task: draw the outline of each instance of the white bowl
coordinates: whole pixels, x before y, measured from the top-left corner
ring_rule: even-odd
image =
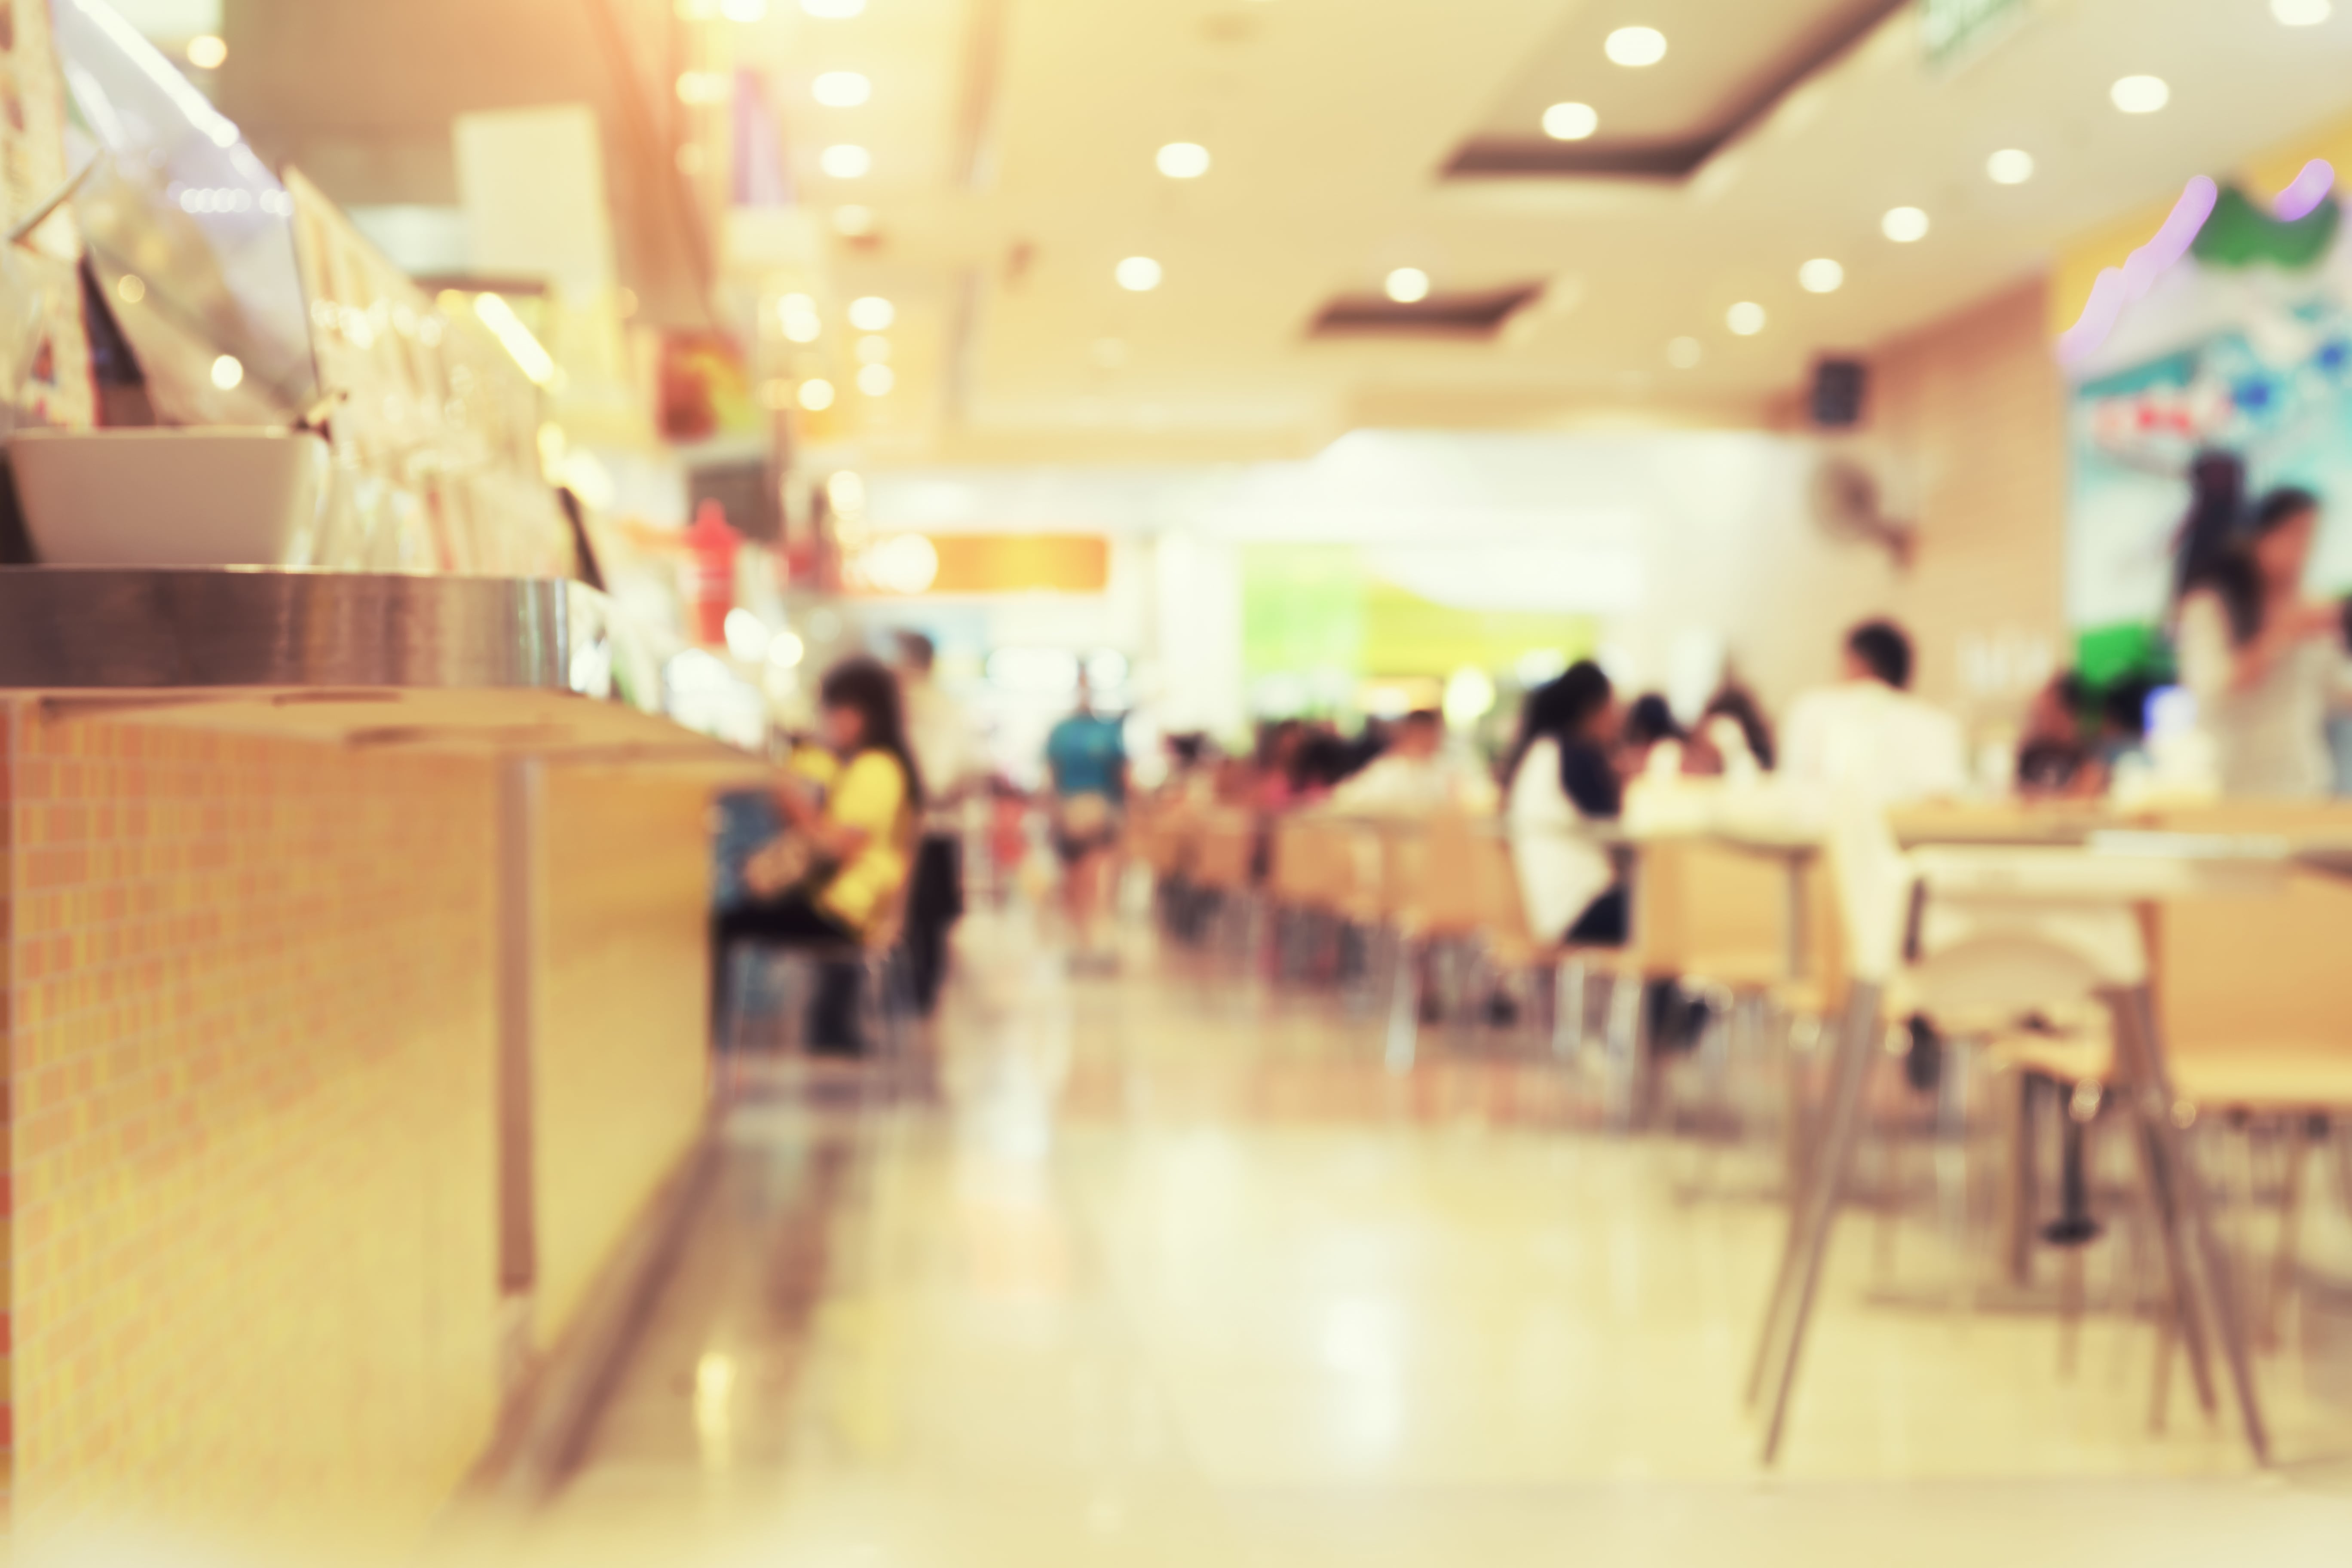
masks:
[[[256,428],[145,428],[73,432],[42,429],[20,430],[9,441],[10,459],[27,531],[41,564],[90,566],[282,566],[312,564],[329,459],[328,445],[317,435],[259,426]]]

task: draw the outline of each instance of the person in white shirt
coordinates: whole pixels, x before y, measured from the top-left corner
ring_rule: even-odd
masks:
[[[2326,795],[2336,784],[2333,760],[2326,731],[2329,713],[2344,695],[2347,673],[2345,610],[2341,605],[2305,599],[2303,584],[2319,518],[2319,500],[2308,491],[2284,488],[2264,498],[2234,541],[2190,570],[2184,586],[2176,635],[2181,682],[2196,698],[2198,724],[2212,740],[2223,794],[2233,796],[2308,799]]]
[[[1911,641],[1902,628],[1888,620],[1874,620],[1856,626],[1848,635],[1844,649],[1844,678],[1839,684],[1805,694],[1791,708],[1784,733],[1783,773],[1801,784],[1826,788],[1835,775],[1847,771],[1883,805],[1896,805],[1960,793],[1968,781],[1965,736],[1957,718],[1909,694],[1915,659]]]
[[[908,742],[926,788],[927,809],[908,894],[906,938],[911,991],[919,1010],[926,1016],[933,1011],[946,973],[948,934],[964,911],[960,810],[971,784],[985,779],[991,769],[976,734],[963,709],[934,680],[935,646],[927,635],[900,633],[898,672]]]
[[[1444,719],[1436,710],[1423,710],[1408,714],[1399,724],[1388,749],[1360,773],[1340,784],[1331,796],[1330,806],[1340,812],[1371,815],[1419,816],[1446,809],[1484,815],[1494,810],[1497,794],[1494,782],[1466,759],[1445,753]]]
[[[1597,664],[1582,660],[1553,682],[1529,694],[1522,716],[1521,734],[1510,769],[1507,813],[1515,860],[1530,927],[1544,939],[1580,944],[1621,944],[1628,939],[1629,915],[1626,895],[1612,857],[1590,830],[1592,824],[1614,820],[1622,812],[1622,790],[1612,753],[1621,717],[1612,684]]]

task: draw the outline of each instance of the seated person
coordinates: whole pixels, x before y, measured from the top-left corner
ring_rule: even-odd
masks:
[[[1968,783],[1965,738],[1959,722],[1949,714],[1909,694],[1915,657],[1909,637],[1892,622],[1878,620],[1855,626],[1845,640],[1843,679],[1839,684],[1805,694],[1792,706],[1787,727],[1784,773],[1809,785],[1826,788],[1840,773],[1848,773],[1883,805],[1896,805],[1959,794]]]
[[[1544,938],[1558,933],[1572,944],[1622,944],[1628,938],[1626,897],[1609,853],[1580,830],[1587,822],[1614,819],[1622,811],[1622,789],[1613,753],[1621,720],[1612,684],[1598,665],[1585,660],[1528,697],[1519,740],[1509,772],[1507,814],[1512,832],[1512,845],[1531,929]]]
[[[898,682],[889,668],[869,658],[843,660],[827,672],[819,690],[822,732],[833,767],[793,768],[773,793],[786,826],[784,840],[754,857],[750,879],[755,886],[782,877],[789,885],[767,888],[719,911],[714,923],[714,1017],[727,1014],[728,954],[735,940],[746,938],[769,945],[855,948],[864,943],[877,919],[893,906],[906,884],[923,790],[905,737]],[[857,1018],[859,969],[855,963],[824,965],[808,1018],[807,1039],[812,1051],[840,1055],[862,1054]],[[810,772],[832,775],[820,793]],[[798,872],[774,869],[804,859]]]
[[[2038,692],[2029,707],[2018,750],[2017,784],[2020,794],[2029,798],[2088,798],[2103,794],[2106,784],[2106,763],[2084,738],[2083,722],[2089,698],[2088,689],[2078,676],[2067,671],[2057,675]]]
[[[1423,815],[1446,809],[1483,813],[1494,810],[1496,792],[1492,781],[1466,760],[1445,752],[1444,719],[1435,710],[1419,710],[1396,723],[1386,750],[1360,772],[1339,785],[1329,802],[1336,810],[1368,815]]]
[[[1704,710],[1699,726],[1703,731],[1709,730],[1717,719],[1727,720],[1738,728],[1748,752],[1760,771],[1770,772],[1775,765],[1776,756],[1771,730],[1754,694],[1735,679],[1727,676]]]

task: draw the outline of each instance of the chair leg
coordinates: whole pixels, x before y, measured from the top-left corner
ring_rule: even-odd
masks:
[[[1411,1070],[1416,1058],[1420,1011],[1419,955],[1414,942],[1400,934],[1395,945],[1391,1004],[1386,1044],[1386,1066],[1394,1074]]]
[[[1954,1040],[1945,1053],[1938,1088],[1936,1170],[1948,1263],[1952,1310],[1964,1317],[1973,1310],[1974,1297],[1969,1247],[1970,1229],[1970,1172],[1969,1159],[1969,1088],[1974,1054],[1964,1042]]]
[[[1588,976],[1588,966],[1582,958],[1568,958],[1556,968],[1552,1048],[1555,1058],[1563,1061],[1572,1060],[1581,1053],[1585,1033]]]
[[[1859,1127],[1871,1069],[1880,1053],[1882,986],[1859,981],[1853,985],[1833,1068],[1829,1118],[1821,1155],[1802,1201],[1792,1206],[1792,1226],[1781,1275],[1767,1314],[1765,1346],[1770,1346],[1777,1316],[1787,1315],[1760,1458],[1767,1467],[1777,1461],[1803,1347]],[[1759,1362],[1769,1352],[1759,1346]]]
[[[2282,1205],[2277,1246],[2273,1258],[2269,1287],[2266,1292],[2263,1340],[2265,1347],[2275,1350],[2283,1340],[2284,1304],[2295,1289],[2303,1189],[2312,1131],[2308,1118],[2293,1114],[2287,1121]]]
[[[2145,984],[2109,994],[2117,1049],[2126,1064],[2144,1131],[2149,1179],[2158,1194],[2160,1213],[2168,1212],[2179,1222],[2166,1228],[2183,1302],[2193,1303],[2196,1321],[2212,1327],[2228,1364],[2246,1441],[2258,1464],[2270,1464],[2270,1447],[2242,1313],[2200,1184],[2187,1157],[2179,1128],[2173,1120],[2170,1085],[2163,1068],[2150,993]]]
[[[1641,1121],[1648,1047],[1648,987],[1638,973],[1614,976],[1610,1001],[1610,1016],[1606,1044],[1607,1063],[1604,1084],[1604,1115],[1609,1125],[1619,1131],[1633,1131]]]
[[[2006,1243],[2008,1274],[2012,1284],[2021,1288],[2031,1285],[2034,1255],[2034,1227],[2039,1206],[2038,1174],[2038,1110],[2042,1080],[2034,1071],[2021,1071],[2018,1076],[2017,1093],[2011,1133],[2010,1177],[2007,1189]]]

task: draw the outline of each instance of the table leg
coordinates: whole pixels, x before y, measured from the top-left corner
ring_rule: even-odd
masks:
[[[2172,1115],[2174,1102],[2149,990],[2144,984],[2107,994],[2120,1068],[2131,1089],[2143,1131],[2144,1160],[2173,1271],[2184,1336],[2190,1342],[2192,1364],[2200,1353],[2199,1323],[2211,1326],[2226,1358],[2248,1446],[2260,1465],[2270,1464],[2269,1440],[2254,1378],[2243,1312],[2199,1182]]]
[[[1871,1070],[1880,1052],[1882,984],[1856,981],[1852,988],[1847,1015],[1836,1046],[1824,1139],[1809,1183],[1792,1208],[1790,1234],[1766,1318],[1756,1369],[1760,1374],[1778,1347],[1773,1393],[1761,1458],[1768,1467],[1777,1458],[1809,1322],[1862,1120],[1863,1103]]]

